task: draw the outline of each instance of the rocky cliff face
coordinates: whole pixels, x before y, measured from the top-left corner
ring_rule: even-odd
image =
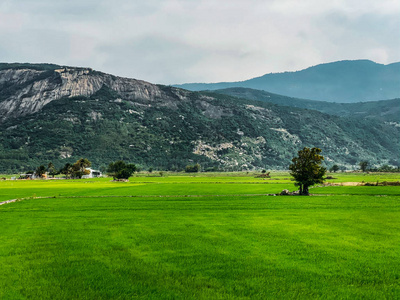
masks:
[[[143,81],[132,79],[118,77],[94,71],[92,69],[72,68],[62,68],[48,71],[44,70],[22,69],[8,69],[0,71],[0,122],[10,118],[15,118],[38,112],[47,104],[51,102],[65,97],[70,98],[80,96],[88,97],[99,91],[104,85],[116,92],[125,100],[132,100],[144,102],[153,102],[168,106],[174,106],[174,102],[178,100],[186,100],[185,92],[181,90],[173,89],[173,94],[164,92],[159,86]]]

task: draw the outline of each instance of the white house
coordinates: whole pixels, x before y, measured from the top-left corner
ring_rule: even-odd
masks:
[[[102,177],[102,173],[98,170],[94,170],[90,168],[87,168],[85,169],[91,172],[87,175],[83,175],[82,178],[91,178]]]

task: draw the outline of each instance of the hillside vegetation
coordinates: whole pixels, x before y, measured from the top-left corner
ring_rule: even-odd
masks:
[[[296,98],[270,93],[265,91],[246,88],[229,88],[227,89],[215,90],[214,92],[241,98],[273,103],[278,105],[302,108],[319,111],[327,114],[345,117],[357,118],[361,119],[365,118],[369,119],[373,119],[385,122],[392,122],[400,126],[400,98],[388,100],[375,101],[352,103],[338,103],[323,101],[319,101]]]
[[[313,110],[302,109],[205,92],[192,92],[172,87],[153,84],[138,80],[118,77],[88,69],[35,65],[31,68],[25,65],[17,66],[12,65],[0,71],[0,83],[2,91],[0,102],[0,117],[2,130],[0,134],[0,169],[4,172],[19,172],[29,170],[52,161],[58,169],[67,162],[73,162],[82,157],[88,158],[98,168],[118,159],[135,163],[143,167],[173,170],[183,170],[186,165],[199,163],[203,169],[216,168],[222,170],[243,170],[257,168],[286,168],[297,151],[305,146],[322,148],[327,166],[338,164],[350,168],[357,166],[362,159],[374,164],[398,164],[399,127],[373,118],[345,118],[326,114]]]

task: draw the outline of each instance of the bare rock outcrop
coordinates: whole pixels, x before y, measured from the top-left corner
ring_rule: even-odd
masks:
[[[30,69],[8,69],[0,71],[0,117],[0,121],[12,118],[28,115],[37,112],[50,102],[63,98],[67,98],[79,96],[89,97],[93,95],[105,85],[120,95],[125,100],[139,101],[147,103],[157,103],[164,106],[176,107],[176,102],[183,101],[186,99],[185,91],[176,88],[172,88],[172,93],[166,93],[159,86],[144,81],[119,77],[94,71],[88,68],[61,68],[53,71],[41,71]]]

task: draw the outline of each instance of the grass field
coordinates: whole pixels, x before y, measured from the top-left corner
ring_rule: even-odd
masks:
[[[233,174],[202,174],[194,177],[183,174],[169,174],[165,177],[135,176],[129,183],[113,182],[109,179],[36,181],[0,181],[0,201],[18,198],[26,198],[21,201],[0,206],[0,299],[257,299],[342,299],[400,299],[400,186],[338,186],[316,187],[309,191],[315,196],[263,196],[286,189],[295,190],[294,186],[287,173],[273,173],[271,179],[254,178],[254,174],[237,173]],[[334,174],[333,183],[399,181],[399,174]]]

